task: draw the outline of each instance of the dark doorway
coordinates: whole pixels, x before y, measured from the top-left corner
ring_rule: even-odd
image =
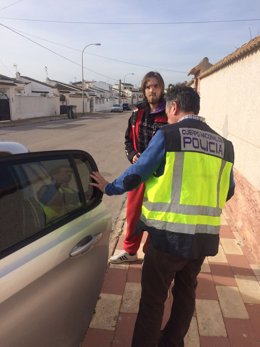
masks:
[[[9,100],[6,94],[0,92],[0,121],[3,120],[10,120],[10,109]]]
[[[93,112],[94,110],[94,102],[93,98],[90,98],[90,112]]]

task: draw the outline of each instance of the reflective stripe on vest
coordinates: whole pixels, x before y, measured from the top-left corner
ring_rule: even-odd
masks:
[[[41,206],[44,211],[46,218],[46,223],[47,223],[53,219],[59,217],[59,214],[52,208],[48,206],[41,203],[40,204]]]
[[[220,215],[225,202],[228,191],[232,164],[220,158],[202,153],[192,152],[167,152],[164,172],[162,176],[158,177],[152,177],[146,182],[146,186],[141,219],[147,225],[162,230],[188,234],[203,233],[217,234],[219,232],[220,220]]]

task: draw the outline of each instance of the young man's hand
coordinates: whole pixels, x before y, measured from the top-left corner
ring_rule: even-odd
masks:
[[[133,164],[137,162],[140,156],[140,153],[138,153],[135,155],[134,156],[132,160],[132,162]]]
[[[102,191],[103,192],[105,192],[105,188],[106,186],[109,182],[105,180],[105,178],[98,172],[94,172],[94,171],[90,174],[91,178],[92,178],[97,182],[95,183],[90,183],[90,185],[96,187]]]

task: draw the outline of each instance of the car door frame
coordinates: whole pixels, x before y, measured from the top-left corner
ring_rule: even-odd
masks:
[[[9,248],[7,252],[2,253],[0,261],[0,316],[1,325],[0,340],[0,345],[14,345],[19,342],[20,347],[27,347],[33,343],[38,346],[61,347],[77,345],[82,339],[93,312],[100,291],[107,265],[109,237],[112,226],[110,214],[101,202],[103,194],[99,190],[94,189],[95,199],[91,205],[83,204],[83,206],[55,224],[47,227],[41,232]],[[81,197],[84,202],[84,193],[79,174],[76,166],[75,159],[80,157],[88,162],[92,170],[98,171],[96,163],[90,154],[79,150],[58,150],[54,151],[37,152],[12,155],[8,157],[0,158],[0,164],[18,164],[41,160],[69,158],[75,173],[77,182],[81,190]],[[81,230],[86,220],[91,237]],[[92,287],[91,291],[87,277],[87,273]],[[92,266],[91,262],[95,262],[96,266]],[[33,281],[29,280],[33,274]],[[81,318],[75,317],[78,313]],[[18,282],[17,275],[22,284]],[[85,298],[88,294],[90,298]],[[15,330],[15,334],[10,333]]]

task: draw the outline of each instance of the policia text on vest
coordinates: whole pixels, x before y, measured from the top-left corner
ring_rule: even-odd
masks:
[[[224,154],[224,143],[223,139],[219,136],[206,131],[202,131],[198,129],[190,128],[180,128],[181,144],[181,149],[184,151],[198,151],[209,154],[215,155],[223,158]]]

